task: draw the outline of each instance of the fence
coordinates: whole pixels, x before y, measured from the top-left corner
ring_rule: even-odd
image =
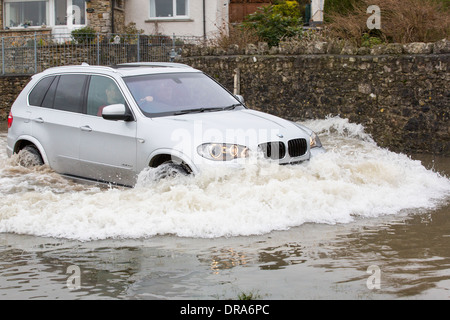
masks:
[[[130,62],[159,61],[165,62],[172,61],[183,52],[183,48],[201,43],[206,40],[202,37],[168,36],[155,35],[129,34],[49,34],[35,33],[30,36],[6,36],[1,38],[0,69],[2,75],[15,74],[32,74],[40,72],[48,68],[63,65],[75,65],[85,63],[96,65],[111,65]]]

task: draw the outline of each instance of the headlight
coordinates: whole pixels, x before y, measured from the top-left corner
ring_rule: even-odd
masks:
[[[318,136],[313,132],[312,133],[310,137],[310,148],[318,147],[322,147],[321,141],[320,140]]]
[[[233,144],[208,143],[207,143],[198,146],[197,150],[200,155],[205,158],[216,161],[227,161],[239,158],[244,158],[248,157],[249,151],[247,147],[239,145]]]

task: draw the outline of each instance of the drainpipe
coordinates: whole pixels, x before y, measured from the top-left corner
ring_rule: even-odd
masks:
[[[111,33],[114,34],[115,25],[114,20],[114,10],[115,0],[111,0],[110,2],[111,6]]]
[[[206,39],[206,0],[203,0],[203,35],[205,41]]]

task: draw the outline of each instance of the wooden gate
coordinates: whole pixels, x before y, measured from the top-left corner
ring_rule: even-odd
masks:
[[[256,12],[259,7],[266,6],[271,4],[271,0],[231,0],[229,6],[229,19],[230,23],[235,23],[242,22],[246,16],[252,13]]]

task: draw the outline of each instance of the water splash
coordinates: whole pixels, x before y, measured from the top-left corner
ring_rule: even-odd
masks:
[[[450,200],[450,180],[433,171],[425,169],[419,161],[415,161],[404,155],[391,152],[376,145],[362,126],[350,123],[346,119],[337,117],[311,121],[305,124],[320,134],[322,142],[328,151],[310,161],[294,166],[283,166],[263,161],[254,161],[243,169],[224,169],[210,168],[195,176],[182,176],[156,181],[157,169],[146,169],[140,175],[138,184],[135,189],[101,188],[70,182],[44,167],[33,169],[22,168],[12,159],[0,158],[0,232],[10,232],[75,239],[84,241],[109,238],[145,238],[163,234],[172,234],[177,236],[206,238],[264,234],[276,230],[284,230],[307,223],[321,223],[332,224],[347,223],[353,220],[414,211],[423,208],[432,209]],[[6,137],[0,136],[0,148],[5,144]]]

